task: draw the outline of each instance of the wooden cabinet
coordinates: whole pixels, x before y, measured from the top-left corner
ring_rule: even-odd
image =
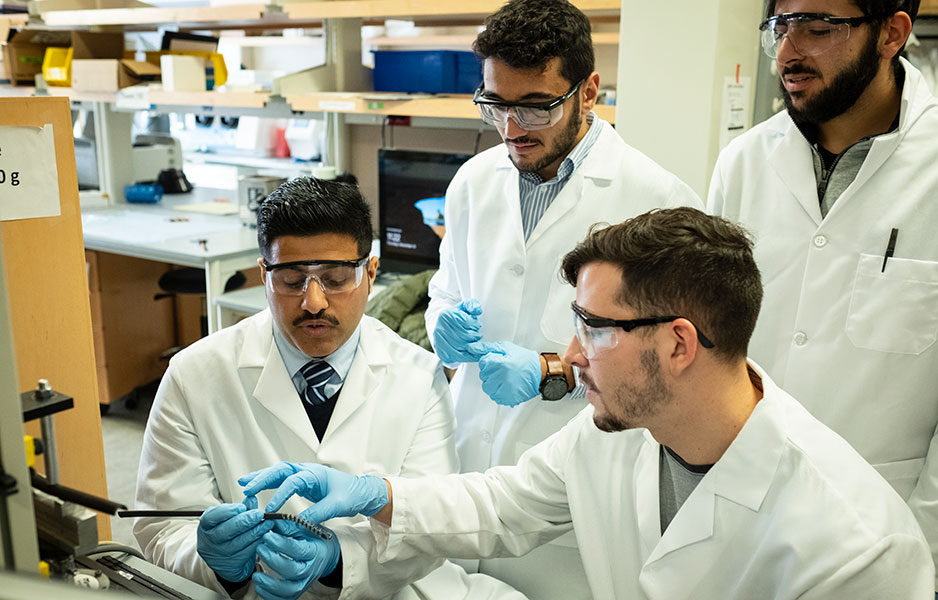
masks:
[[[99,401],[102,405],[107,405],[140,386],[161,377],[168,362],[160,356],[176,344],[173,298],[153,299],[160,291],[156,281],[171,267],[165,264],[113,254],[85,250],[85,257],[87,266]]]

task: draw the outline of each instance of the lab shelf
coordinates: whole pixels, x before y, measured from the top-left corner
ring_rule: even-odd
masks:
[[[378,18],[413,19],[418,20],[429,17],[443,17],[455,21],[462,20],[480,22],[483,18],[499,9],[503,5],[503,0],[478,0],[472,3],[467,3],[461,0],[334,0],[323,2],[290,2],[284,4],[284,9],[291,19],[360,18]],[[620,7],[620,0],[577,0],[574,4],[590,16],[619,15]]]
[[[211,114],[248,114],[278,118],[296,116],[300,113],[312,112],[450,119],[480,119],[469,95],[416,95],[370,92],[328,92],[305,94],[289,94],[284,100],[267,92],[170,92],[154,89],[149,92],[149,109],[161,112],[174,112],[181,110]],[[117,94],[112,92],[83,92],[65,88],[49,87],[47,95],[68,97],[72,102],[116,102]],[[36,93],[32,87],[0,85],[0,96],[30,96]],[[604,120],[614,124],[615,106],[597,105],[593,110]]]
[[[463,35],[429,35],[407,36],[377,36],[363,39],[363,45],[381,47],[422,47],[445,48],[452,47],[469,48],[476,37],[473,33]],[[592,37],[594,45],[618,45],[618,32],[593,32]]]
[[[370,92],[360,93],[330,93],[287,95],[286,100],[294,111],[325,112],[415,117],[468,119],[479,120],[478,109],[472,104],[470,95],[422,95],[390,94]],[[602,105],[595,108],[595,112],[602,118],[614,124],[615,107]]]
[[[185,7],[170,7],[162,8],[154,7],[115,9],[96,9],[49,11],[41,14],[44,25],[51,27],[82,27],[112,25],[157,25],[166,23],[183,24],[206,24],[218,22],[241,22],[246,24],[259,23],[262,19],[267,6],[263,4],[246,4],[240,5]]]
[[[449,21],[481,22],[484,17],[498,9],[503,4],[502,0],[480,0],[471,4],[458,0],[336,0],[332,1],[294,2],[285,3],[282,8],[274,4],[255,4],[187,7],[99,9],[48,11],[40,15],[46,27],[83,27],[102,26],[155,27],[169,22],[183,27],[193,26],[233,28],[258,26],[289,28],[333,18],[346,18],[389,19],[412,18],[416,20],[443,18]],[[620,9],[619,0],[576,0],[575,5],[592,17],[618,17]]]
[[[268,92],[216,92],[212,91],[200,92],[170,92],[155,89],[148,92],[151,105],[197,106],[210,107],[233,107],[251,109],[260,109],[266,106],[272,95]]]

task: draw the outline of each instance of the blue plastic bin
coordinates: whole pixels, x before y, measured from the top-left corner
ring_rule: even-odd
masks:
[[[453,93],[470,94],[474,92],[482,80],[481,63],[472,52],[465,52],[446,50],[431,50],[429,51],[375,51],[374,87],[375,91],[418,93]]]

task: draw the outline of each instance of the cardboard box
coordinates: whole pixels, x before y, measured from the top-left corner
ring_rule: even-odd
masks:
[[[124,59],[83,59],[72,61],[72,88],[76,90],[87,91],[115,92],[121,89],[147,81],[154,81],[159,79],[160,73],[159,67],[143,62]]]
[[[81,91],[115,91],[141,82],[159,80],[160,67],[144,62],[136,61],[124,58],[124,38],[122,33],[98,33],[81,31],[72,33],[71,39],[73,50],[72,73],[72,88]]]
[[[163,89],[168,92],[191,92],[206,91],[205,59],[195,56],[173,55],[161,55],[160,60],[160,69],[162,73]]]
[[[46,47],[52,46],[68,47],[71,43],[71,31],[48,31],[23,29],[9,34],[9,38],[3,46],[3,60],[7,76],[14,85],[33,85],[37,74],[41,73],[42,63]]]

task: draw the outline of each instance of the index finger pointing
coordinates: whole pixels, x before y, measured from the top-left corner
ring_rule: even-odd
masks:
[[[265,512],[274,512],[280,509],[286,502],[289,498],[295,494],[314,502],[318,501],[322,495],[321,487],[318,479],[315,474],[305,471],[288,476],[280,485],[265,508]]]

